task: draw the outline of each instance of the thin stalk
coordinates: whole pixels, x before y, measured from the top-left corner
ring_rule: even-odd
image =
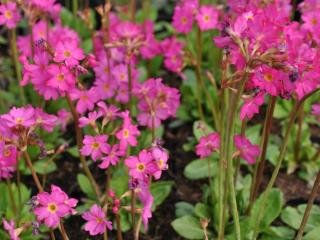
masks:
[[[240,170],[240,159],[239,155],[236,159],[236,168],[235,172],[234,181],[235,186],[236,186],[237,180]],[[242,122],[241,127],[241,136],[245,136],[245,133],[247,125],[247,121],[245,118]]]
[[[302,126],[304,114],[304,110],[302,105],[298,114],[298,127],[297,132],[295,145],[294,162],[298,164],[300,151],[301,142]]]
[[[118,214],[116,214],[116,219],[117,233],[117,240],[121,240],[123,239],[122,236],[121,226],[120,215]]]
[[[25,96],[24,89],[21,85],[20,87],[20,81],[22,80],[21,67],[18,58],[18,54],[16,41],[17,41],[16,29],[13,29],[9,30],[9,37],[11,52],[11,56],[15,71],[15,73],[17,80],[19,88],[19,92],[21,104],[24,105],[25,105],[26,101]]]
[[[286,150],[290,134],[290,132],[292,128],[297,115],[303,102],[308,98],[315,93],[320,89],[316,89],[303,97],[300,101],[296,101],[291,113],[289,123],[286,131],[285,136],[280,149],[280,154],[277,163],[270,180],[263,195],[263,197],[258,213],[259,213],[254,228],[254,232],[252,240],[253,239],[257,239],[259,232],[260,223],[263,217],[264,213],[264,211],[267,199],[271,189],[273,186],[277,177],[286,152]]]
[[[224,159],[226,159],[227,165],[227,177],[228,187],[230,191],[229,194],[229,198],[230,204],[232,208],[232,213],[235,227],[236,237],[237,240],[241,240],[241,235],[239,219],[239,215],[237,206],[235,189],[234,182],[234,178],[233,176],[234,172],[232,159],[232,155],[233,141],[232,137],[234,134],[235,122],[235,118],[237,110],[237,106],[239,102],[245,86],[246,80],[247,82],[248,74],[246,70],[235,95],[234,92],[231,96],[230,104],[228,108],[227,120],[226,131],[224,142],[225,146],[224,153]]]
[[[265,168],[266,156],[267,149],[270,132],[272,122],[273,118],[274,109],[275,109],[276,98],[277,97],[273,96],[269,99],[266,116],[263,129],[262,138],[260,146],[261,152],[259,158],[257,166],[256,164],[253,180],[251,184],[250,198],[247,212],[249,215],[253,204],[253,203],[257,196],[263,176],[264,168]]]
[[[12,184],[10,180],[8,179],[6,179],[7,186],[9,194],[9,197],[12,205],[13,211],[15,218],[17,218],[18,210],[17,212],[17,207],[13,192],[12,188]]]
[[[103,234],[103,240],[108,240],[107,230],[105,230]]]
[[[137,227],[135,231],[135,233],[134,240],[139,240],[140,227],[142,222],[142,219],[141,214],[138,220]]]
[[[318,173],[315,181],[310,195],[308,201],[303,218],[296,237],[296,238],[294,239],[299,240],[302,238],[304,231],[304,229],[307,223],[313,204],[314,201],[316,197],[320,184],[320,170]]]
[[[130,3],[130,18],[131,22],[135,23],[133,22],[135,22],[136,14],[136,0],[130,0],[129,5]]]
[[[55,235],[53,230],[50,231],[50,236],[52,240],[56,240]]]
[[[218,236],[218,240],[222,240],[224,239],[225,219],[225,214],[227,206],[225,205],[227,205],[226,201],[223,200],[226,199],[226,198],[224,194],[227,194],[227,185],[225,180],[224,171],[225,171],[224,164],[224,141],[219,141],[221,142],[220,146],[219,167],[218,183],[219,187],[219,194],[218,198],[219,208],[219,223]],[[226,107],[228,100],[227,92],[223,89],[222,90],[221,115],[221,122],[225,122],[226,120]],[[220,138],[223,139],[225,138],[225,128],[223,125],[220,130]]]
[[[74,125],[76,133],[76,141],[79,153],[81,163],[85,173],[88,178],[96,196],[97,200],[100,201],[99,197],[101,196],[101,193],[97,183],[96,182],[87,164],[85,157],[82,154],[81,156],[80,150],[82,147],[82,131],[79,127],[79,116],[77,112],[69,95],[67,93],[66,97],[67,101],[74,119]]]
[[[320,155],[320,148],[319,148],[316,153],[315,153],[311,159],[311,162],[315,162],[318,158]]]
[[[72,5],[73,15],[76,16],[78,11],[78,0],[72,0]]]
[[[131,218],[133,230],[133,234],[135,237],[135,232],[136,228],[135,223],[135,210],[136,198],[136,194],[134,189],[132,190],[131,191]]]
[[[65,230],[64,226],[62,222],[62,220],[60,220],[59,229],[61,233],[63,240],[69,240],[69,239]]]

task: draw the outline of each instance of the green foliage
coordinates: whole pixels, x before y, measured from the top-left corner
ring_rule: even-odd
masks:
[[[89,179],[83,174],[79,173],[78,175],[77,173],[77,180],[82,192],[84,192],[87,196],[88,197],[92,199],[96,198],[95,197],[95,195],[91,186]]]
[[[217,169],[217,157],[211,157],[215,160],[210,159],[212,158],[202,159],[198,159],[194,160],[187,164],[187,165],[184,170],[184,175],[189,179],[193,180],[207,178],[209,175],[209,170],[208,165],[209,167],[209,160],[210,162],[211,167],[210,170],[212,175],[216,175]]]

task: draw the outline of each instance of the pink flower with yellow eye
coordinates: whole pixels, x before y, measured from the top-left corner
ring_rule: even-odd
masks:
[[[196,15],[196,20],[201,31],[204,31],[213,29],[217,27],[218,21],[219,12],[213,7],[209,5],[203,5],[205,6],[201,6],[200,10],[197,16]]]
[[[9,1],[8,3],[4,4],[0,4],[0,25],[6,25],[7,28],[12,29],[16,27],[21,18],[19,11],[18,11],[16,3],[12,2]]]
[[[95,161],[102,158],[103,154],[107,154],[110,150],[110,147],[108,143],[107,144],[107,139],[108,139],[107,135],[102,135],[94,136],[86,135],[84,138],[83,142],[84,146],[82,147],[80,151],[82,155],[87,156],[91,156],[94,161]]]
[[[81,61],[85,57],[82,49],[78,47],[76,42],[74,41],[66,41],[62,42],[59,42],[56,47],[54,57],[54,61],[57,62],[65,62],[66,65],[70,67],[72,67],[79,64],[80,59]]]

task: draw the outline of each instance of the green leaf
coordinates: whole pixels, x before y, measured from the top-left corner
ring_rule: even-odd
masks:
[[[210,219],[210,208],[206,205],[202,203],[197,203],[195,207],[195,210],[194,211],[197,216],[201,218]]]
[[[152,183],[152,184],[150,188],[151,194],[153,195],[154,199],[152,210],[154,211],[156,208],[158,206],[167,198],[171,191],[172,187],[174,183],[173,181],[159,181]]]
[[[298,211],[297,209],[289,206],[284,209],[281,214],[281,220],[289,226],[297,230],[300,226],[301,220],[302,220],[302,216]]]
[[[67,152],[74,157],[78,158],[79,156],[79,151],[77,147],[78,146],[74,146],[72,147],[67,149]]]
[[[318,228],[315,228],[306,234],[302,239],[303,240],[315,240],[319,239],[320,235],[320,226],[316,227]]]
[[[187,239],[204,239],[204,235],[203,230],[200,225],[200,221],[197,219],[191,216],[188,215],[174,220],[171,224],[175,231],[181,236]]]
[[[295,234],[295,231],[292,229],[288,227],[284,226],[274,227],[276,226],[270,226],[264,231],[267,235],[274,238],[277,237],[284,239],[290,240],[294,238]]]
[[[90,198],[94,198],[95,196],[95,195],[91,186],[89,179],[83,174],[79,173],[77,176],[77,180],[82,191]]]
[[[176,208],[175,213],[176,217],[180,218],[181,217],[185,216],[186,215],[192,215],[194,212],[194,206],[191,204],[187,202],[179,202],[175,204],[175,210]]]
[[[47,161],[41,160],[43,161],[38,161],[34,164],[34,168],[37,173],[42,174],[46,174],[54,172],[56,169],[57,171],[57,167],[55,163],[56,162],[51,161]]]
[[[262,201],[264,194],[261,194],[261,195],[256,201],[253,206],[252,210],[251,221],[251,226],[254,226],[262,208],[264,214],[262,218],[261,225],[260,224],[261,229],[263,229],[270,225],[279,215],[281,211],[283,204],[283,195],[280,189],[272,188],[269,194],[266,202],[267,204],[261,208]]]
[[[212,159],[196,159],[187,164],[186,168],[184,170],[184,175],[189,179],[194,180],[206,178],[209,176],[208,165],[209,161],[211,161],[211,168],[210,168],[212,176],[216,175],[217,167],[217,161],[213,161]],[[214,156],[215,160],[216,160],[217,156]]]
[[[128,190],[128,175],[123,168],[118,168],[113,174],[110,186],[115,192],[116,195],[119,196],[121,195]]]

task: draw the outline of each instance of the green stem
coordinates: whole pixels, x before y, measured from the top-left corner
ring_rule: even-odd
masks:
[[[240,158],[239,155],[236,159],[236,168],[235,172],[234,181],[235,187],[237,183],[237,179],[240,171]],[[245,133],[247,125],[247,121],[245,118],[242,122],[241,127],[241,136],[245,136]]]
[[[300,226],[296,237],[295,240],[299,240],[302,238],[304,231],[304,229],[307,223],[313,204],[314,201],[317,195],[318,190],[320,185],[320,170],[317,175],[316,179],[313,186],[312,191],[308,200],[307,206]]]
[[[258,212],[259,213],[257,219],[255,219],[256,225],[255,223],[254,229],[253,240],[257,239],[259,233],[259,229],[261,221],[264,215],[264,211],[265,207],[270,191],[274,184],[279,172],[285,155],[288,142],[290,134],[292,128],[297,115],[303,102],[308,98],[315,93],[320,89],[316,89],[303,97],[300,101],[296,101],[291,113],[290,118],[288,125],[283,142],[282,143],[280,150],[280,154],[275,168],[273,172],[270,180],[263,195],[262,201],[260,206]]]
[[[121,240],[123,239],[122,236],[121,225],[120,216],[117,212],[116,216],[116,220],[117,232],[117,240]]]
[[[72,8],[74,16],[76,16],[78,11],[78,0],[72,0]]]
[[[133,22],[135,22],[136,14],[136,0],[130,0],[129,5],[130,3],[130,18],[131,22],[135,23]]]
[[[269,100],[268,104],[266,117],[265,119],[260,147],[261,150],[258,163],[255,168],[254,176],[251,185],[250,198],[247,212],[249,215],[254,201],[255,200],[259,190],[261,182],[262,182],[263,174],[265,166],[267,147],[273,118],[274,108],[275,110],[276,97],[272,96]]]
[[[17,80],[17,85],[19,86],[19,90],[20,100],[22,105],[25,105],[26,101],[25,96],[24,89],[21,85],[20,87],[20,81],[22,80],[21,67],[18,58],[18,54],[16,41],[17,41],[16,29],[12,29],[10,30],[9,31],[9,38],[11,50],[11,56],[15,71],[15,73]]]
[[[12,184],[10,180],[8,179],[6,179],[8,191],[9,192],[9,196],[12,206],[14,215],[17,220],[17,216],[18,218],[17,214],[18,214],[17,207],[14,196],[12,188]]]
[[[136,227],[135,224],[135,212],[136,196],[135,191],[133,188],[131,191],[131,216],[132,224],[133,232],[133,236],[135,236]]]
[[[82,131],[79,127],[79,116],[77,112],[69,95],[67,93],[66,97],[67,101],[74,119],[74,125],[76,133],[76,141],[79,153],[80,160],[85,173],[88,178],[96,196],[97,199],[100,203],[100,199],[101,193],[97,183],[96,182],[87,164],[85,157],[82,154],[81,156],[80,150],[82,147]]]
[[[130,61],[127,65],[128,82],[128,90],[129,104],[128,109],[129,107],[130,115],[132,115],[132,103],[133,105],[132,100],[132,71],[131,64]]]
[[[295,145],[294,162],[297,164],[299,160],[300,149],[301,143],[302,125],[303,122],[304,112],[303,106],[302,105],[298,114],[298,127],[297,132]]]

